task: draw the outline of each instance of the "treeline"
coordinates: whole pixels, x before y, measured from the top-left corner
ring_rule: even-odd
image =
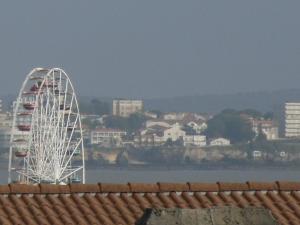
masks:
[[[207,122],[208,127],[205,132],[208,138],[214,138],[223,137],[229,139],[233,144],[238,143],[243,143],[251,141],[254,139],[255,135],[251,125],[247,119],[245,119],[245,115],[250,116],[257,119],[273,119],[273,112],[268,112],[264,114],[258,111],[252,109],[248,109],[239,111],[232,109],[226,109],[216,115]],[[264,135],[261,133],[259,137],[264,139]]]
[[[81,100],[79,104],[80,104],[80,109],[82,113],[98,115],[102,116],[103,115],[112,113],[111,112],[111,106],[110,102],[102,101],[98,99],[95,98],[88,101]]]

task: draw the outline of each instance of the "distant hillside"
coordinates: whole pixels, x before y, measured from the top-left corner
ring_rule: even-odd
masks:
[[[284,90],[264,92],[242,93],[219,95],[184,96],[180,97],[167,98],[145,99],[145,109],[150,110],[159,110],[164,112],[171,111],[177,112],[181,111],[200,112],[216,113],[226,108],[231,108],[239,110],[249,108],[258,110],[262,112],[271,111],[277,111],[281,108],[283,103],[287,101],[300,101],[300,89],[290,89],[288,90]],[[99,100],[111,103],[113,98],[109,97],[104,97],[80,96],[79,101],[82,102],[88,102],[95,98],[99,99]],[[4,102],[4,108],[8,109],[10,104],[16,97],[12,95],[5,96],[1,96]]]
[[[283,103],[287,101],[300,101],[300,89],[292,89],[288,90],[283,90],[268,92],[243,93],[220,95],[187,96],[170,98],[152,99],[145,99],[145,109],[155,109],[163,111],[172,111],[176,112],[179,111],[202,112],[215,113],[220,111],[226,108],[240,109],[251,108],[256,109],[263,112],[270,111],[277,111],[281,108]]]

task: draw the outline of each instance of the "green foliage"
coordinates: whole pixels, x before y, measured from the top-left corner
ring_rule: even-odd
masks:
[[[184,125],[182,129],[182,130],[186,132],[187,135],[196,135],[196,131],[191,127],[187,125]]]
[[[98,121],[94,121],[90,119],[86,118],[87,119],[82,119],[82,124],[85,125],[91,129],[93,129],[97,128],[98,125],[99,127],[100,123]]]
[[[171,141],[173,140],[170,138],[168,138],[166,142],[164,144],[165,147],[182,147],[184,144],[183,138],[180,138],[175,141]]]
[[[168,147],[172,147],[173,146],[173,142],[171,138],[168,138],[164,144],[164,146]]]
[[[240,115],[240,113],[234,110],[229,109],[223,111],[208,121],[208,127],[206,131],[206,135],[210,138],[224,137],[225,138],[229,139],[233,143],[239,143],[251,141],[254,137],[254,133],[251,128],[250,124],[243,118]]]
[[[110,112],[110,104],[107,102],[101,101],[98,99],[93,99],[89,102],[80,102],[80,106],[81,112],[87,113],[90,114],[102,115],[109,114]]]
[[[131,114],[128,119],[128,121],[129,129],[127,130],[135,131],[141,128],[143,124],[146,120],[146,117],[143,115],[139,113],[134,113],[136,114]]]
[[[136,131],[141,128],[143,124],[146,120],[145,116],[141,114],[137,113],[130,115],[128,118],[115,116],[110,116],[106,118],[104,122],[106,127],[111,128],[118,128],[124,130],[125,130],[129,133]]]
[[[267,112],[263,115],[264,119],[269,120],[273,120],[274,118],[274,113],[272,112]]]

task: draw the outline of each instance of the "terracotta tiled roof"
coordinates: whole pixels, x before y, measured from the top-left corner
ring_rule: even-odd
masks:
[[[300,182],[285,182],[263,183],[254,182],[238,183],[227,183],[219,182],[217,183],[163,183],[147,184],[143,183],[113,184],[91,184],[53,185],[47,184],[35,185],[13,184],[0,186],[0,224],[9,225],[15,224],[46,225],[61,225],[68,224],[93,225],[104,224],[108,225],[121,224],[127,224],[134,225],[142,216],[146,208],[210,208],[216,206],[230,206],[245,207],[249,206],[264,207],[270,210],[279,223],[286,225],[291,224],[300,224]]]

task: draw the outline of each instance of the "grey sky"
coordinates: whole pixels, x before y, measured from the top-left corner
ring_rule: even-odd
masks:
[[[71,76],[76,88],[81,95],[131,97],[159,97],[214,93],[229,93],[243,91],[270,90],[300,87],[300,0],[249,0],[155,0],[147,1],[115,0],[91,1],[60,0],[42,1],[38,0],[14,1],[1,1],[0,10],[0,64],[1,68],[0,83],[0,95],[13,94],[17,92],[27,72],[34,66],[55,66],[64,68]]]

